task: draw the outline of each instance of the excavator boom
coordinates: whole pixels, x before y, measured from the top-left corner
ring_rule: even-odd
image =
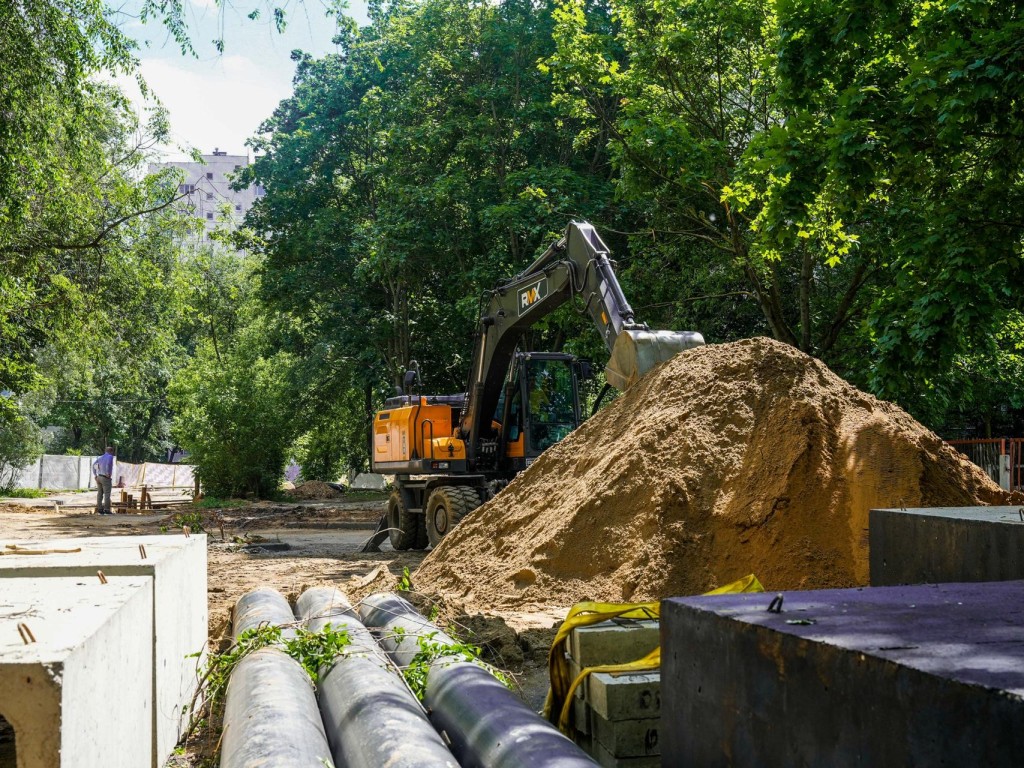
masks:
[[[610,384],[621,391],[627,389],[654,367],[681,351],[704,343],[703,337],[697,332],[656,331],[637,321],[615,275],[607,247],[591,224],[584,222],[571,222],[564,236],[554,243],[525,270],[492,291],[478,331],[465,408],[461,422],[461,431],[472,457],[480,435],[486,432],[500,395],[502,382],[522,333],[550,313],[572,299],[578,298],[596,326],[610,354],[605,376]]]

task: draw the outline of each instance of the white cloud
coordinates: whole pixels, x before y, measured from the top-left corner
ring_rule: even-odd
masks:
[[[261,122],[270,116],[280,101],[292,93],[290,74],[285,69],[265,67],[253,59],[239,55],[228,55],[209,62],[173,58],[149,59],[142,62],[141,71],[150,88],[168,109],[173,141],[211,153],[215,147],[233,154],[245,154],[245,140],[255,134]],[[118,82],[141,107],[140,99],[132,81],[123,79]]]

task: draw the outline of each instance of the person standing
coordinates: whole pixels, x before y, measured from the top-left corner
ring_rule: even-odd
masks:
[[[114,460],[114,447],[108,446],[103,454],[94,461],[92,467],[97,486],[97,492],[96,513],[101,514],[111,514],[111,501],[112,479]]]

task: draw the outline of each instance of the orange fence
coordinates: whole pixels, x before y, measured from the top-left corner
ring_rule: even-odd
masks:
[[[1024,438],[993,438],[995,439],[951,440],[946,442],[968,457],[973,462],[986,471],[996,483],[1000,483],[1000,461],[1007,461],[1009,472],[1008,478],[1010,490],[1024,490]],[[1001,457],[1008,456],[1008,461]]]

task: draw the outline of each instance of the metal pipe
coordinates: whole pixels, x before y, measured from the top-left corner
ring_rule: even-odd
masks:
[[[579,747],[533,711],[486,669],[472,662],[439,659],[431,665],[428,675],[424,702],[430,712],[434,727],[446,736],[453,753],[463,768],[518,768],[525,765],[534,768],[591,768],[598,764]]]
[[[234,669],[227,687],[220,767],[225,768],[321,768],[334,765],[317,705],[312,683],[302,666],[277,648],[263,648],[245,657]]]
[[[424,699],[434,727],[445,735],[453,753],[463,768],[574,768],[591,767],[597,764],[571,741],[533,711],[485,668],[475,663],[449,656],[436,659],[429,669]],[[456,641],[418,613],[409,602],[391,593],[377,593],[363,600],[359,607],[360,615],[367,626],[373,629],[381,645],[400,667],[408,665],[420,650],[418,637],[430,637],[432,642],[442,645],[455,645]]]
[[[365,626],[351,614],[336,610],[348,600],[337,590],[320,588],[303,593],[298,602],[300,612],[307,620],[306,627],[312,631],[329,623],[334,629],[346,631],[351,642],[329,666],[322,670],[318,698],[325,731],[337,768],[458,768],[457,762],[429,721],[423,708]]]
[[[235,605],[233,613],[233,636],[236,641],[241,634],[247,630],[261,626],[278,626],[295,623],[296,618],[288,602],[278,591],[268,587],[261,587],[242,596]],[[296,634],[294,627],[288,627],[282,630],[282,638],[287,639],[293,638]]]

